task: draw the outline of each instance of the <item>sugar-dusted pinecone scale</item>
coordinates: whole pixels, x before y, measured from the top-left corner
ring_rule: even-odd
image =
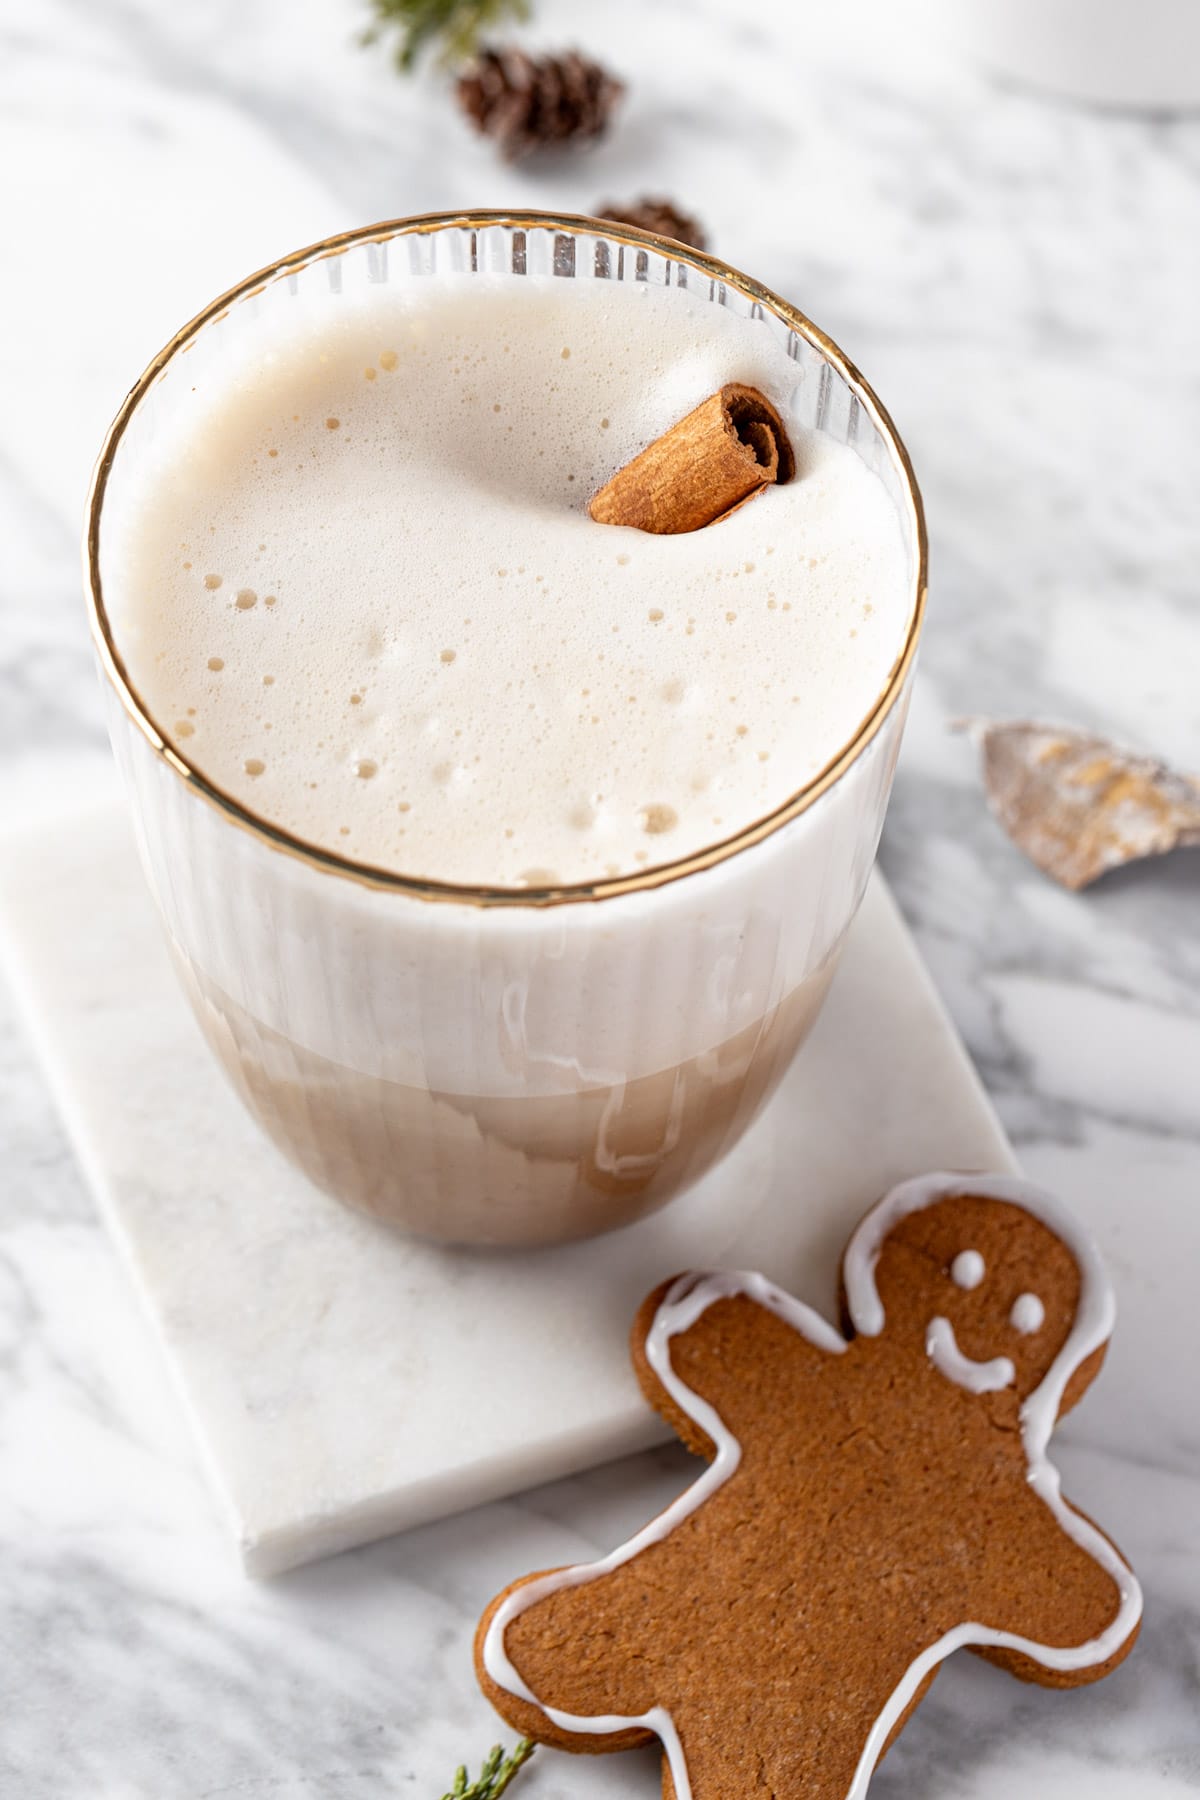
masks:
[[[595,208],[595,216],[609,222],[634,226],[700,250],[706,249],[706,235],[703,227],[696,219],[683,212],[668,199],[661,197],[643,197],[627,204],[605,203]]]
[[[606,132],[612,110],[623,91],[623,84],[600,65],[573,51],[535,58],[515,47],[483,48],[457,81],[458,102],[480,132],[492,138],[504,160],[515,162],[536,151],[595,140]]]

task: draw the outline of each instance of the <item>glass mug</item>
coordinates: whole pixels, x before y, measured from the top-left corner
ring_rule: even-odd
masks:
[[[217,300],[179,333],[145,372],[115,419],[97,466],[88,508],[86,562],[92,632],[106,685],[110,733],[133,812],[139,851],[180,978],[205,1037],[251,1112],[282,1151],[328,1194],[411,1232],[449,1242],[511,1245],[556,1242],[615,1228],[654,1210],[694,1181],[737,1141],[775,1087],[819,1010],[874,859],[902,731],[925,599],[926,548],[921,502],[906,452],[873,393],[834,345],[791,306],[715,259],[644,232],[576,217],[486,213],[423,217],[357,230],[283,259]],[[791,355],[797,377],[786,416],[848,443],[882,480],[900,518],[908,557],[909,609],[903,645],[870,715],[830,764],[770,816],[689,857],[605,881],[546,889],[468,887],[374,870],[300,840],[260,818],[205,778],[142,703],[121,656],[125,603],[114,544],[161,425],[198,369],[217,380],[256,332],[264,342],[298,297],[335,305],[370,283],[429,283],[468,272],[683,286],[770,331]]]

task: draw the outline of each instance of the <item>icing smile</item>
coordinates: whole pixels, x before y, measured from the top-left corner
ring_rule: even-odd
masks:
[[[974,1393],[983,1393],[1000,1390],[1012,1384],[1015,1378],[1014,1363],[1002,1355],[986,1361],[978,1361],[967,1356],[959,1349],[951,1321],[939,1315],[930,1322],[926,1337],[926,1353],[939,1372],[958,1385]]]

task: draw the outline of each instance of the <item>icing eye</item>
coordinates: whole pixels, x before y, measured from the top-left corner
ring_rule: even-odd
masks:
[[[976,1250],[966,1249],[956,1255],[950,1267],[951,1278],[959,1288],[970,1291],[975,1288],[982,1282],[985,1272],[985,1264],[982,1255]]]
[[[1030,1335],[1040,1330],[1045,1318],[1045,1308],[1039,1297],[1031,1292],[1024,1292],[1017,1297],[1010,1312],[1009,1321],[1013,1328],[1023,1335]]]

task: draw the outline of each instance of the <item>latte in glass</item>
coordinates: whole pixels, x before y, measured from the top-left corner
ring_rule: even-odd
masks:
[[[415,1231],[462,1242],[545,1242],[619,1225],[670,1198],[735,1141],[777,1081],[817,1013],[872,862],[898,744],[923,594],[923,534],[907,460],[872,395],[808,323],[706,258],[679,260],[644,238],[570,220],[384,227],[269,272],[190,326],[133,394],[102,458],[92,508],[93,623],[112,693],[114,742],[134,799],[143,856],[195,1014],[245,1100],[283,1149],[329,1192]],[[797,474],[705,530],[664,537],[593,522],[587,500],[616,470],[708,395],[731,380],[762,389],[787,421]]]

